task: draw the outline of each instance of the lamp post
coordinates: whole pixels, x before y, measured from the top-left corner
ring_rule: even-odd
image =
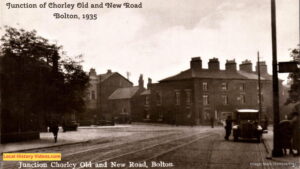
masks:
[[[274,118],[273,123],[274,128],[273,129],[273,145],[272,156],[274,157],[278,157],[283,156],[283,153],[280,147],[280,143],[279,142],[280,138],[279,133],[279,123],[280,119],[279,110],[279,96],[278,79],[277,60],[277,46],[276,27],[276,5],[275,0],[271,0],[271,19],[272,39],[272,56],[273,76],[273,113],[274,111],[273,118]]]
[[[259,118],[258,120],[260,125],[261,123],[262,108],[262,104],[261,89],[261,76],[260,65],[260,61],[259,50],[257,53],[257,65],[258,81],[258,96],[259,106],[258,104],[259,108]]]

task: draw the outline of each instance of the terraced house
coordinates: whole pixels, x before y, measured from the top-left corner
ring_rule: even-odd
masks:
[[[114,92],[118,89],[121,88],[132,87],[133,83],[119,73],[117,72],[113,72],[110,70],[103,74],[97,74],[95,69],[90,69],[89,75],[90,79],[90,86],[87,93],[86,101],[87,111],[81,115],[83,116],[79,118],[79,120],[81,125],[84,125],[97,124],[97,120],[98,121],[102,119],[111,119],[112,117],[112,111],[109,106],[109,101],[108,97]]]
[[[202,61],[200,57],[191,58],[189,69],[183,71],[178,74],[159,81],[159,83],[149,85],[149,89],[143,94],[144,104],[144,112],[143,117],[145,121],[159,121],[167,123],[192,125],[209,123],[213,118],[215,122],[219,122],[237,109],[245,108],[250,109],[258,109],[258,85],[257,64],[255,72],[252,69],[252,65],[251,61],[246,60],[241,63],[238,70],[235,60],[226,61],[225,70],[221,70],[219,60],[215,58],[209,60],[208,69],[202,68]],[[262,117],[266,117],[272,120],[272,76],[268,74],[266,62],[260,62],[261,77]]]

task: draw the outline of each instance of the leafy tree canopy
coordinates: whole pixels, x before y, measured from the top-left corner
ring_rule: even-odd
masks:
[[[19,115],[23,116],[31,114],[33,116],[48,118],[56,114],[56,115],[60,116],[66,113],[79,113],[85,110],[84,99],[85,92],[88,85],[89,78],[83,70],[81,65],[82,61],[82,56],[80,56],[75,59],[65,56],[61,46],[51,43],[46,39],[40,36],[38,36],[36,31],[27,31],[23,29],[18,29],[5,26],[5,33],[0,40],[1,44],[0,48],[1,78],[1,83],[2,99],[3,103],[2,108],[4,116],[12,116]]]
[[[300,71],[299,68],[297,72],[290,73],[289,77],[291,81],[291,86],[289,92],[289,97],[287,101],[287,103],[296,102],[300,101]],[[296,49],[292,49],[290,54],[293,60],[298,62],[298,65],[300,65],[300,49],[298,48],[294,48]],[[300,45],[298,45],[299,46],[300,48]]]

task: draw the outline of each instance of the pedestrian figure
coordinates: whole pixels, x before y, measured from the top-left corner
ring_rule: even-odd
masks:
[[[268,128],[269,120],[268,122],[268,117],[266,116],[264,117],[263,130],[267,130]]]
[[[231,135],[232,125],[232,121],[231,116],[227,116],[226,122],[224,123],[226,123],[225,128],[226,133],[225,138],[225,140],[229,140],[229,136]]]
[[[213,129],[214,127],[214,117],[212,117],[210,118],[211,126]]]
[[[54,142],[56,143],[57,142],[57,138],[59,129],[58,123],[54,122],[51,122],[50,125],[50,132],[52,132],[54,136]]]
[[[292,119],[291,118],[292,131],[293,135],[292,133],[292,148],[297,151],[297,153],[293,153],[295,156],[299,156],[300,154],[300,124],[299,113],[297,112],[293,112],[291,117]]]
[[[292,126],[290,121],[288,120],[282,120],[279,124],[278,134],[280,139],[278,140],[279,142],[280,148],[284,155],[288,155],[287,154],[288,149],[291,155],[292,152],[292,147],[291,143],[292,137]]]

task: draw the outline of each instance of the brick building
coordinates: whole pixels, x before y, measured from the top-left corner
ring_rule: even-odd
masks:
[[[142,114],[143,108],[143,103],[141,99],[141,93],[145,91],[144,84],[143,76],[141,75],[140,74],[139,81],[139,85],[137,86],[119,88],[112,93],[109,97],[109,109],[112,114],[115,118],[118,118],[116,120],[121,123],[127,123],[133,121],[139,121],[140,118],[139,115]]]
[[[106,73],[97,75],[95,69],[90,69],[89,75],[90,79],[90,87],[89,87],[87,95],[86,100],[87,111],[80,117],[80,123],[83,125],[95,124],[98,120],[106,118],[107,119],[111,119],[111,111],[109,107],[109,102],[108,98],[113,92],[119,88],[128,87],[132,87],[133,83],[131,82],[126,78],[117,72],[113,72],[109,69]]]
[[[144,101],[144,119],[154,121],[160,121],[168,123],[185,124],[189,124],[189,125],[209,123],[212,118],[216,121],[220,121],[237,109],[245,108],[250,109],[258,109],[258,80],[257,71],[252,71],[252,63],[247,60],[242,62],[239,66],[240,70],[237,70],[237,65],[234,59],[226,62],[225,70],[221,70],[219,60],[216,58],[210,59],[208,65],[208,69],[202,68],[202,61],[200,57],[191,58],[190,67],[188,70],[183,71],[176,75],[164,79],[155,84],[149,84],[149,89],[141,94]],[[266,62],[260,62],[261,75],[262,117],[266,116],[270,119],[272,119],[272,76],[268,74]]]

